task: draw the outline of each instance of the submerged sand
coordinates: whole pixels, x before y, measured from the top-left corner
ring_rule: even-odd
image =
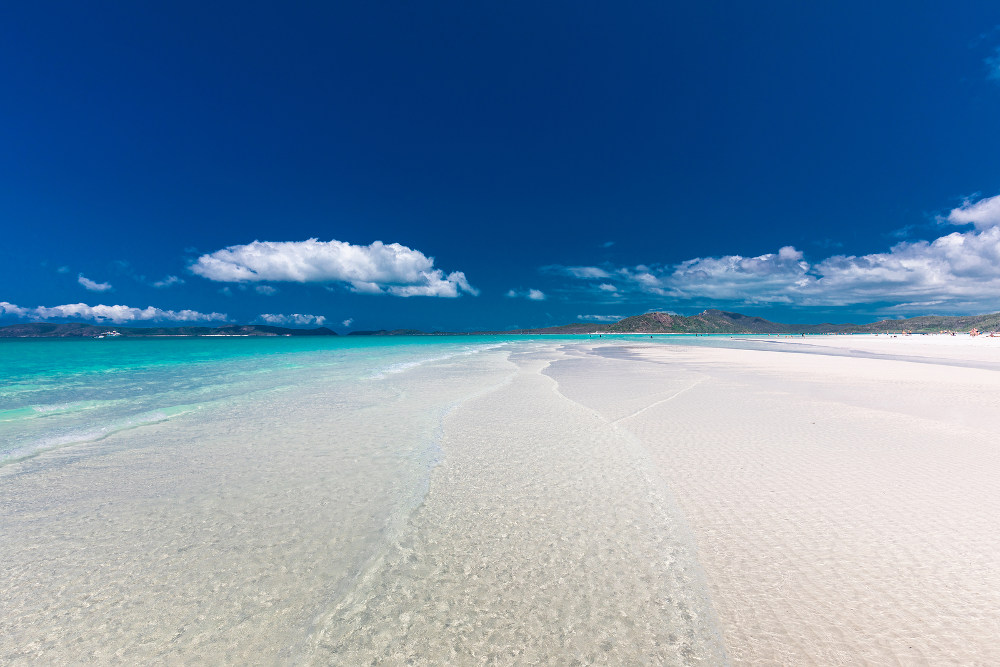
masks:
[[[691,539],[669,494],[636,440],[594,411],[564,396],[544,370],[564,353],[551,349],[511,355],[512,376],[506,384],[462,404],[443,421],[443,462],[435,471],[428,496],[398,541],[361,585],[324,619],[309,660],[310,664],[631,664],[718,665],[727,662]]]
[[[182,420],[154,428],[161,446],[112,448],[104,454],[8,472],[2,477],[0,659],[8,663],[407,664],[919,664],[1000,665],[1000,468],[996,441],[1000,423],[1000,339],[848,337],[773,340],[756,350],[596,341],[533,343],[422,365],[368,387],[366,400],[334,393],[254,413],[238,412],[210,442],[192,439],[213,424]],[[420,473],[435,458],[426,487]]]

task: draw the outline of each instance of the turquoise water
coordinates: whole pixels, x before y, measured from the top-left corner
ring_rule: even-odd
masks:
[[[21,460],[51,450],[99,441],[116,432],[166,420],[194,411],[203,411],[277,391],[294,388],[319,379],[339,384],[375,379],[431,361],[505,344],[510,341],[490,336],[439,337],[208,338],[88,339],[0,339],[0,464]]]
[[[299,388],[313,380],[346,385],[365,380],[372,380],[428,362],[499,346],[545,341],[588,340],[588,336],[395,336],[389,337],[231,337],[112,339],[0,339],[0,465],[29,458],[44,452],[97,442],[116,432],[260,397],[264,393]],[[731,346],[740,342],[731,336],[682,336],[616,335],[590,338],[614,345],[632,342]]]

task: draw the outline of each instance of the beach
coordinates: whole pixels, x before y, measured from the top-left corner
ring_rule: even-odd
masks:
[[[692,529],[730,659],[736,664],[995,664],[1000,657],[1000,560],[997,535],[1000,488],[997,478],[998,377],[994,369],[998,340],[942,337],[819,337],[771,342],[776,351],[645,346],[628,351],[643,363],[626,368],[615,358],[601,374],[618,373],[619,382],[579,383],[574,398],[619,421],[642,441],[680,503]],[[664,375],[677,377],[678,388],[663,393],[660,386]],[[839,356],[857,352],[894,358]]]
[[[0,467],[0,562],[0,660],[6,663],[423,664],[633,664],[712,665],[997,664],[1000,656],[1000,471],[995,436],[1000,430],[1000,339],[934,336],[814,336],[799,338],[649,340],[649,337],[520,337],[327,351],[328,342],[257,342],[245,389],[181,414],[13,460]],[[279,344],[309,347],[272,354]]]

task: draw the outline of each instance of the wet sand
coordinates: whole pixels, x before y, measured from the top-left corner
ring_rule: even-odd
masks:
[[[694,557],[693,544],[674,503],[638,442],[594,411],[564,397],[543,370],[566,355],[550,347],[542,352],[512,354],[510,382],[460,406],[444,420],[442,464],[435,470],[427,498],[393,548],[359,587],[324,620],[309,661],[313,664],[632,664],[715,665],[727,663],[702,573]]]

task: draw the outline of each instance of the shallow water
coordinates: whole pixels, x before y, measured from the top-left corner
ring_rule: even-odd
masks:
[[[0,499],[5,510],[0,517],[0,661],[7,663],[72,662],[348,663],[383,662],[640,662],[717,664],[724,658],[693,548],[666,487],[629,436],[564,395],[545,368],[568,354],[554,338],[427,337],[366,339],[183,339],[3,342],[0,346]]]

